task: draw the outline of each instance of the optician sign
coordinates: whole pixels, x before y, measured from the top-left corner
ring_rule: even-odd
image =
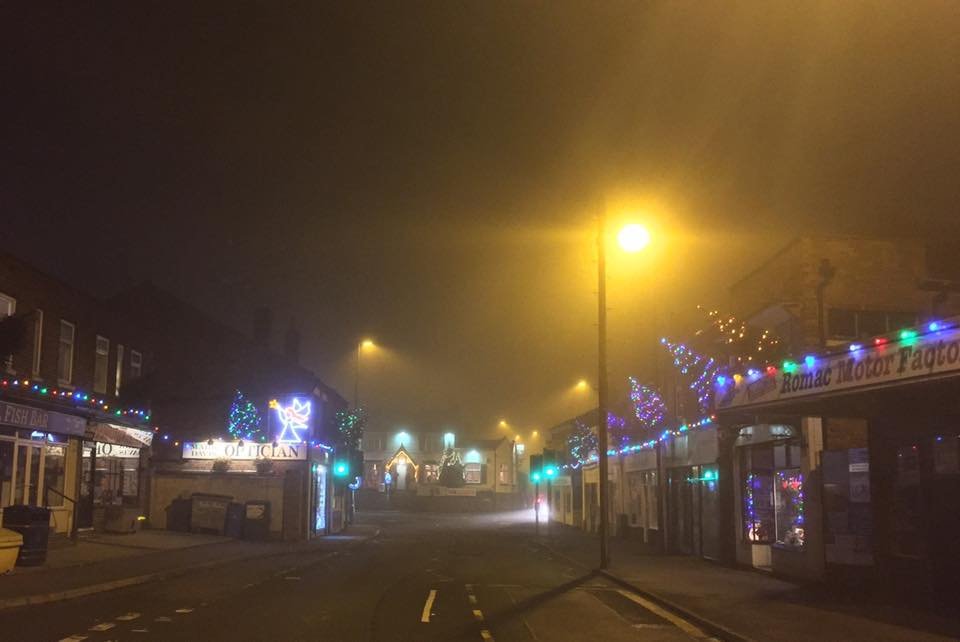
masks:
[[[717,406],[721,408],[744,406],[786,400],[831,392],[898,382],[941,374],[960,373],[960,328],[950,328],[919,335],[911,331],[904,331],[898,340],[882,341],[868,348],[855,345],[846,353],[816,358],[812,357],[798,364],[790,364],[776,370],[775,374],[761,372],[753,377],[743,377],[736,381],[719,379],[726,385],[718,384],[716,390]]]
[[[271,459],[276,460],[305,460],[307,455],[307,443],[291,444],[280,444],[244,442],[239,441],[216,441],[211,445],[207,441],[199,442],[184,442],[182,453],[183,459],[206,460],[226,459],[239,460]]]

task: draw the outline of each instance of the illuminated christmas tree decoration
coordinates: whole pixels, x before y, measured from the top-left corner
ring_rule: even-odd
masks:
[[[284,407],[276,400],[271,400],[270,407],[276,410],[279,419],[283,428],[276,442],[281,443],[303,443],[301,431],[309,430],[309,426],[312,410],[310,401],[303,401],[294,397],[289,405]]]
[[[631,389],[630,397],[634,405],[634,412],[643,429],[656,430],[660,428],[666,419],[667,413],[666,405],[661,397],[655,389],[642,384],[634,377],[628,377]]]
[[[252,440],[262,435],[261,428],[261,416],[254,403],[246,398],[241,391],[237,390],[228,415],[228,433],[235,438]]]

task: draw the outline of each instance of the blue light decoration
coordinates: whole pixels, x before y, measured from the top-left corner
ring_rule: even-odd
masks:
[[[653,388],[640,383],[635,377],[629,377],[630,391],[630,398],[633,403],[635,415],[640,423],[641,428],[651,430],[658,430],[666,420],[667,412],[666,405],[658,392]]]
[[[243,395],[241,391],[237,390],[228,415],[228,433],[236,439],[265,441],[266,437],[262,434],[261,425],[261,416],[254,403]]]
[[[304,401],[299,398],[293,397],[289,405],[284,406],[276,399],[270,401],[270,407],[275,410],[282,427],[282,431],[276,439],[277,443],[302,443],[304,439],[301,433],[309,430],[312,412],[312,402],[308,400]]]
[[[812,355],[807,355],[804,359],[804,363],[808,369],[813,369],[816,365],[816,357]]]
[[[712,358],[698,353],[681,343],[674,343],[665,338],[661,338],[661,342],[674,358],[674,365],[680,370],[681,374],[689,375],[694,378],[689,384],[689,388],[696,394],[699,408],[702,413],[708,412],[712,405],[713,387],[714,381],[719,369],[717,362]]]

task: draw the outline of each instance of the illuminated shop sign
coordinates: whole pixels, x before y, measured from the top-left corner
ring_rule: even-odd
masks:
[[[220,459],[243,460],[269,459],[276,460],[305,460],[307,456],[307,443],[293,444],[279,443],[275,444],[246,442],[239,441],[215,441],[212,445],[206,441],[198,442],[184,442],[182,453],[183,459],[204,460],[215,460]]]
[[[99,442],[96,442],[96,458],[110,457],[123,458],[139,458],[141,449],[133,447]],[[87,458],[91,457],[90,451],[86,447],[83,451],[83,457]]]
[[[312,419],[312,403],[310,399],[304,399],[297,397],[292,397],[282,401],[274,399],[270,401],[269,405],[272,411],[271,416],[274,421],[274,426],[280,430],[273,430],[275,441],[281,444],[301,444],[309,437]]]
[[[7,402],[0,402],[0,424],[39,431],[44,431],[70,435],[83,435],[87,425],[86,419],[80,417]]]
[[[718,378],[717,407],[735,407],[784,400],[837,391],[882,385],[929,376],[960,373],[960,327],[935,331],[919,336],[914,332],[903,331],[899,341],[879,340],[871,347],[854,344],[843,354],[820,357],[809,357],[801,363],[790,363],[782,369],[771,368],[765,373],[757,372],[752,376],[736,377],[734,386]]]

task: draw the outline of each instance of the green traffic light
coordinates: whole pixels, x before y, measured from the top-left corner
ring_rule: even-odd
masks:
[[[550,466],[550,467],[545,468],[544,473],[548,478],[551,478],[556,476],[556,470],[554,467]]]
[[[541,474],[538,472],[532,472],[531,477],[532,481],[537,482],[539,482],[541,478]]]
[[[347,476],[349,472],[349,467],[347,463],[341,462],[337,462],[334,466],[334,475],[338,477],[343,477]]]

